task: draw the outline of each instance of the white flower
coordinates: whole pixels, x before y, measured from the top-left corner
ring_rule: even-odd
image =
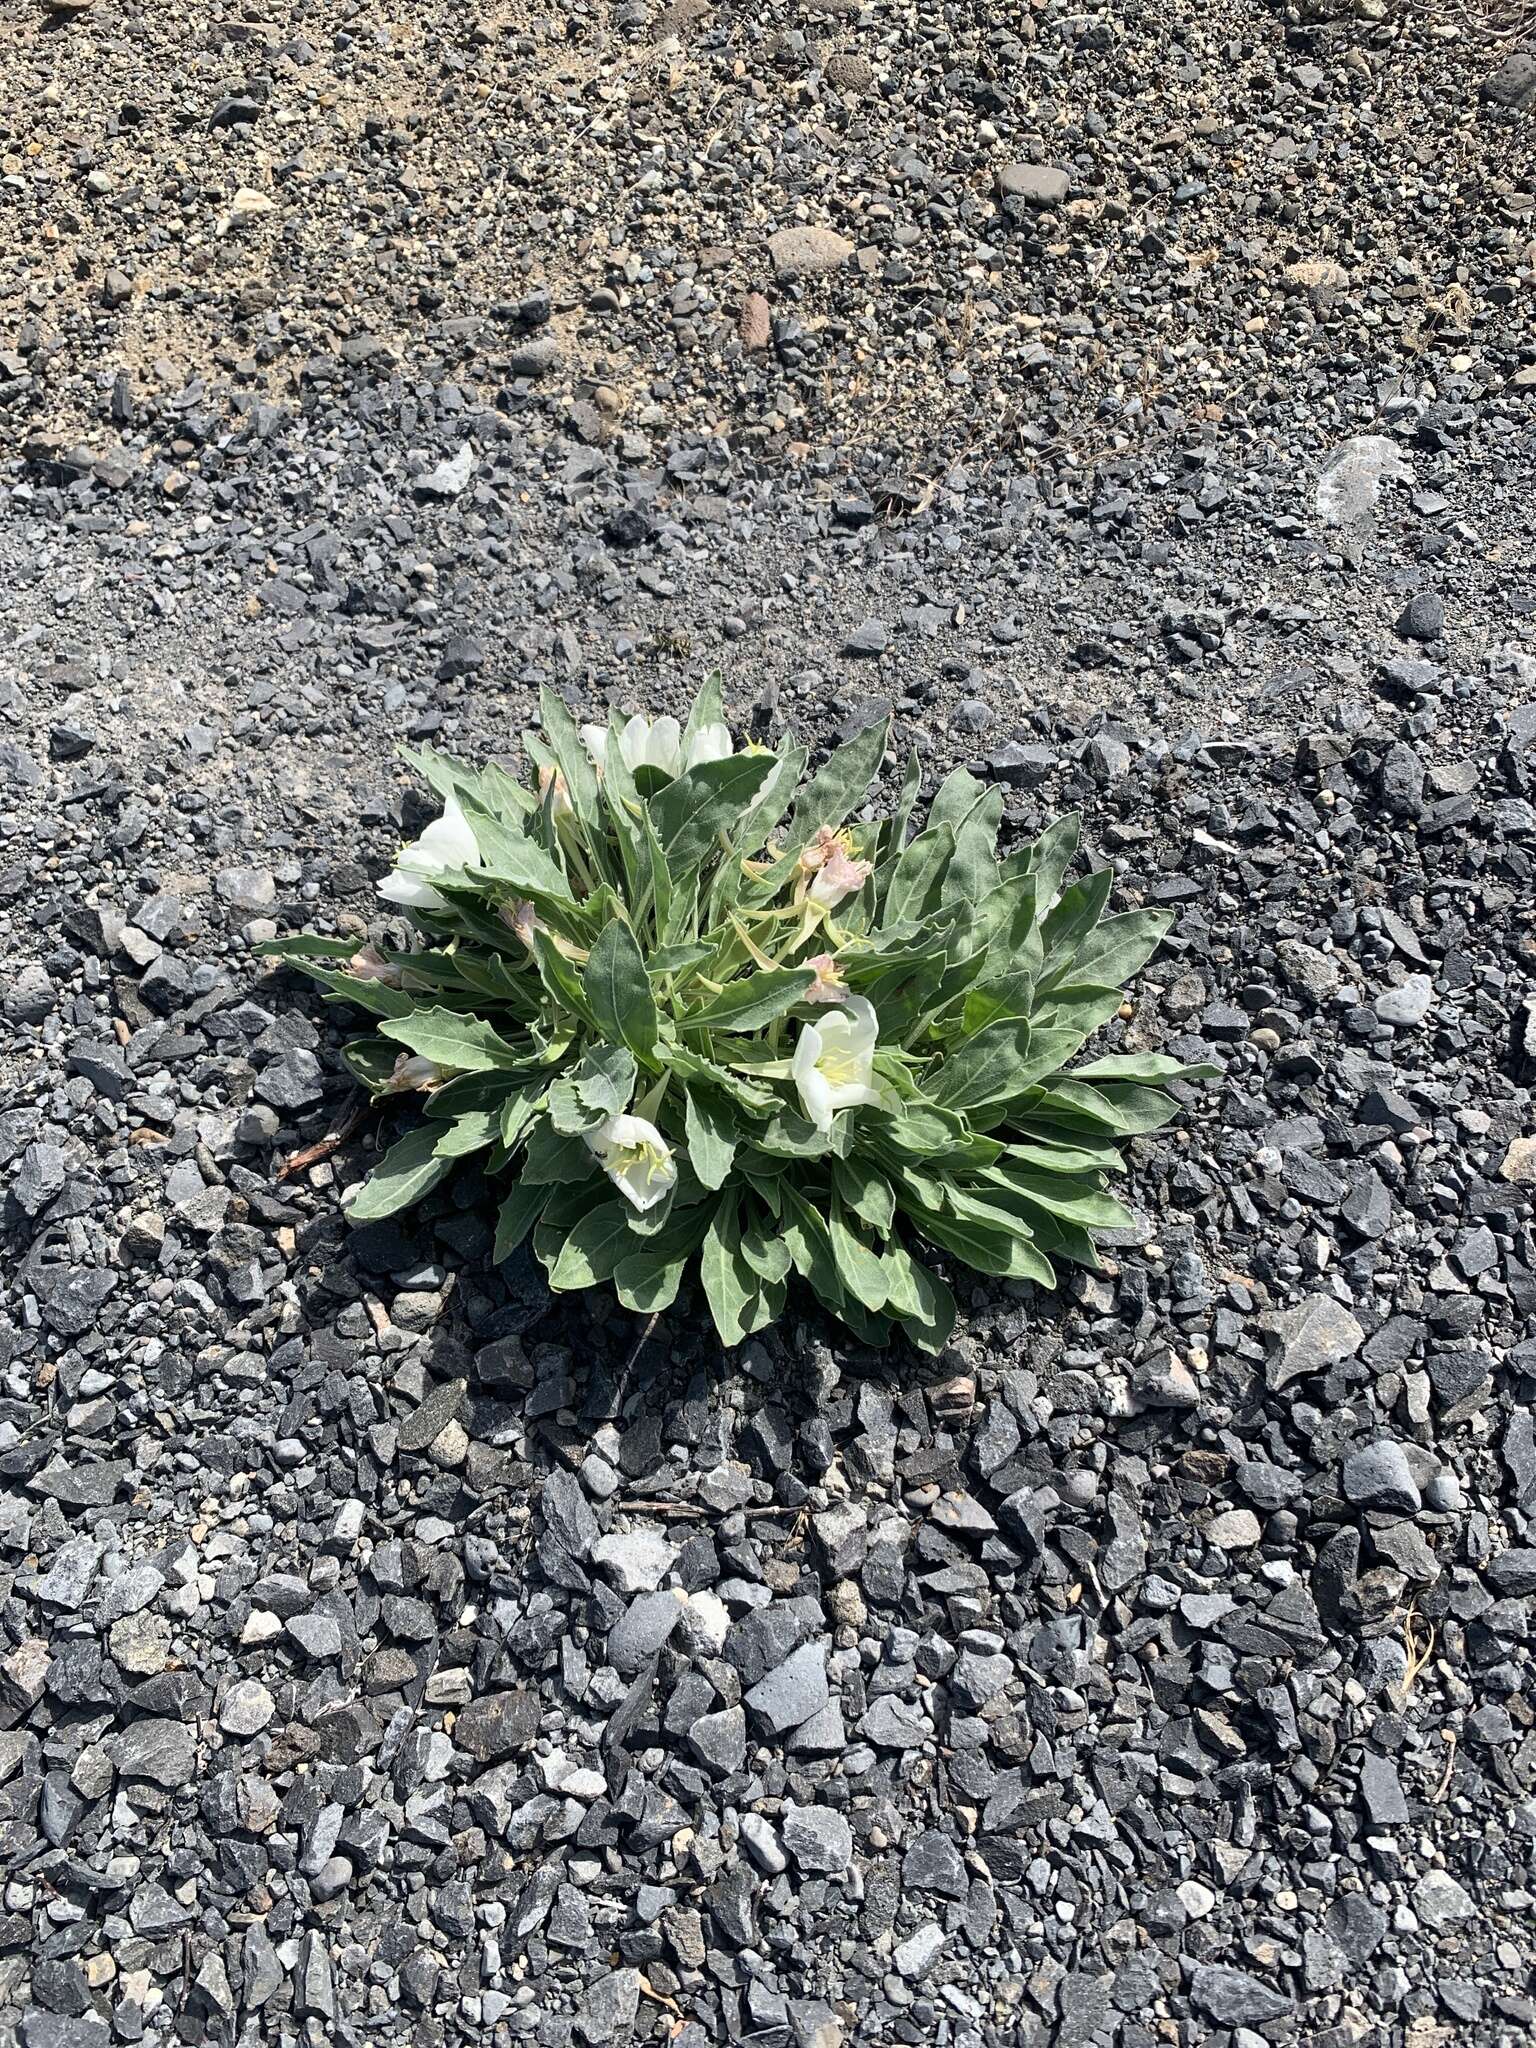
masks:
[[[686,744],[685,766],[690,769],[704,763],[730,757],[733,751],[732,735],[725,723],[715,722],[703,724]]]
[[[448,796],[441,816],[428,825],[416,842],[403,849],[391,874],[379,885],[379,894],[387,900],[413,908],[436,909],[445,907],[443,898],[426,877],[479,865],[480,857],[475,835],[455,796]]]
[[[678,1179],[674,1154],[655,1125],[642,1117],[620,1113],[584,1135],[586,1143],[598,1159],[604,1172],[627,1200],[641,1212],[659,1203]]]
[[[829,1132],[836,1110],[883,1100],[872,1080],[872,1061],[878,1034],[878,1022],[874,1006],[863,996],[849,994],[820,1021],[803,1025],[790,1068],[806,1115],[819,1131]]]
[[[672,778],[703,762],[726,758],[733,752],[729,729],[720,722],[703,725],[689,740],[685,749],[680,724],[668,715],[652,722],[637,713],[626,722],[619,735],[621,757],[631,773],[646,765]],[[603,769],[611,733],[605,727],[591,724],[581,727],[581,737],[597,769]]]

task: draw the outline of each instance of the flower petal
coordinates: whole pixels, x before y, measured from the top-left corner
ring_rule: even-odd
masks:
[[[665,716],[656,720],[650,729],[644,756],[645,762],[661,772],[675,777],[681,771],[681,727],[676,718]]]

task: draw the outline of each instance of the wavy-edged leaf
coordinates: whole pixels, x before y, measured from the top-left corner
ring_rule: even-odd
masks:
[[[457,1072],[470,1073],[498,1070],[523,1071],[537,1062],[528,1052],[509,1043],[485,1020],[473,1014],[437,1007],[413,1010],[411,1014],[388,1018],[380,1026],[380,1033],[414,1053]]]
[[[705,1188],[715,1190],[722,1187],[730,1173],[738,1140],[738,1130],[727,1105],[698,1086],[685,1088],[685,1139],[689,1161],[696,1176]]]
[[[787,853],[797,852],[823,826],[836,830],[864,800],[881,766],[889,733],[889,720],[882,717],[860,731],[833,752],[800,793],[787,831]]]
[[[701,763],[677,778],[649,802],[650,814],[674,881],[701,865],[711,852],[719,852],[722,833],[728,842],[774,768],[776,758],[770,755],[732,755],[722,760]]]
[[[520,1245],[537,1222],[549,1196],[549,1187],[529,1183],[525,1181],[513,1188],[504,1199],[498,1212],[492,1255],[492,1264],[499,1264]]]
[[[653,1065],[658,1029],[658,1013],[641,951],[628,924],[616,916],[603,928],[591,950],[582,981],[584,996],[599,1031],[611,1042],[626,1045],[642,1063]]]
[[[549,1284],[554,1291],[567,1291],[599,1284],[611,1279],[619,1264],[635,1252],[635,1242],[628,1223],[633,1212],[622,1199],[615,1199],[588,1211],[571,1229],[549,1269]]]
[[[453,1157],[439,1157],[436,1149],[443,1132],[439,1124],[423,1123],[389,1148],[347,1207],[348,1218],[354,1225],[382,1219],[414,1204],[449,1176],[457,1163]]]
[[[535,1184],[578,1184],[595,1180],[600,1173],[595,1156],[582,1138],[557,1131],[545,1115],[533,1123],[528,1134],[524,1179]]]
[[[501,1120],[499,1110],[479,1109],[466,1112],[455,1119],[444,1128],[435,1149],[438,1158],[457,1159],[487,1149],[499,1141]]]
[[[791,1270],[792,1262],[789,1249],[772,1220],[752,1211],[750,1206],[742,1221],[741,1242],[743,1255],[761,1281],[771,1284],[783,1280]]]
[[[616,1267],[613,1276],[614,1291],[622,1305],[638,1313],[655,1314],[669,1308],[676,1299],[687,1265],[687,1257],[681,1256],[659,1259],[648,1252],[629,1256]]]
[[[929,826],[909,843],[897,861],[886,889],[884,920],[889,924],[920,919],[931,897],[937,898],[946,869],[955,851],[955,835],[950,825]]]
[[[888,1282],[879,1255],[849,1227],[841,1202],[833,1200],[828,1226],[830,1246],[843,1284],[851,1295],[875,1314],[885,1309],[888,1296]]]
[[[895,1204],[892,1189],[886,1177],[867,1160],[857,1156],[835,1161],[833,1169],[834,1184],[841,1199],[850,1210],[882,1235],[888,1232],[893,1221]]]
[[[751,1326],[760,1280],[742,1252],[737,1195],[732,1191],[722,1196],[714,1211],[700,1250],[700,1278],[721,1345],[730,1348],[742,1341]]]
[[[729,982],[718,995],[683,1019],[683,1029],[746,1032],[760,1029],[803,999],[816,978],[814,969],[797,967],[765,969]]]
[[[1174,920],[1170,912],[1138,910],[1105,919],[1079,946],[1070,963],[1069,975],[1073,982],[1124,987],[1153,957]]]
[[[1211,1062],[1187,1064],[1169,1055],[1141,1052],[1106,1055],[1071,1070],[1070,1079],[1081,1082],[1120,1082],[1162,1084],[1173,1081],[1200,1080],[1221,1077],[1222,1069]]]
[[[1041,940],[1048,958],[1056,965],[1055,955],[1070,961],[1079,945],[1099,923],[1113,887],[1114,870],[1106,865],[1066,888],[1041,922]]]
[[[928,1095],[939,1107],[967,1111],[1006,1101],[1017,1092],[1017,1077],[1030,1056],[1031,1028],[1027,1020],[1016,1018],[992,1023],[963,1041],[929,1073],[925,1084]]]
[[[888,1313],[916,1347],[932,1356],[942,1351],[952,1335],[956,1318],[955,1300],[946,1283],[899,1245],[887,1246],[883,1256],[889,1290]]]

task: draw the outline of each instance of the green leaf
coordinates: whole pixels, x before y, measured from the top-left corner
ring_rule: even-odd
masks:
[[[525,833],[510,828],[477,810],[471,819],[486,876],[541,906],[575,909],[566,875],[551,854]]]
[[[704,1188],[717,1189],[723,1186],[730,1172],[736,1149],[737,1130],[727,1108],[719,1101],[696,1087],[685,1088],[685,1138],[689,1160],[695,1174]]]
[[[540,721],[557,768],[563,777],[576,818],[586,828],[588,845],[595,848],[602,836],[600,823],[603,815],[596,770],[572,714],[558,693],[546,685],[540,689]]]
[[[442,1134],[440,1124],[424,1123],[394,1144],[375,1167],[347,1209],[348,1219],[355,1224],[378,1220],[410,1206],[449,1176],[457,1161],[437,1156],[436,1146]]]
[[[627,1110],[638,1078],[635,1057],[624,1047],[598,1045],[590,1048],[576,1065],[549,1089],[550,1120],[558,1131],[568,1134],[583,1134]]]
[[[276,938],[263,942],[255,949],[258,956],[285,963],[302,965],[313,960],[324,961],[349,958],[357,949],[357,940],[349,938],[327,938],[309,933]]]
[[[1178,1104],[1158,1089],[1111,1083],[1096,1086],[1080,1081],[1075,1074],[1060,1076],[1040,1105],[1051,1115],[1062,1115],[1101,1124],[1122,1135],[1139,1135],[1160,1129],[1178,1113]]]
[[[952,771],[940,786],[929,808],[928,821],[930,827],[948,824],[958,834],[960,828],[971,815],[988,791],[987,786],[960,766]]]
[[[824,1305],[840,1312],[846,1299],[826,1224],[814,1207],[786,1180],[782,1185],[784,1208],[781,1236],[789,1251],[794,1267],[810,1284],[813,1292]]]
[[[648,971],[653,980],[665,976],[683,973],[713,957],[717,949],[703,940],[661,946],[650,954],[647,961]]]
[[[832,1252],[841,1278],[848,1292],[876,1314],[884,1308],[888,1297],[888,1285],[884,1269],[878,1256],[848,1226],[841,1202],[833,1200],[829,1225],[829,1235]]]
[[[605,1202],[582,1217],[571,1230],[549,1270],[550,1287],[559,1292],[595,1285],[610,1279],[621,1261],[635,1252],[635,1242],[629,1228],[630,1207],[622,1199]]]
[[[535,1184],[579,1183],[594,1179],[599,1171],[595,1157],[582,1138],[558,1132],[546,1116],[532,1126],[528,1140],[524,1179]]]
[[[1085,1140],[1074,1143],[1064,1143],[1041,1137],[1027,1125],[1020,1125],[1013,1130],[1003,1156],[1008,1161],[1043,1172],[1069,1174],[1122,1170],[1124,1162],[1114,1144],[1100,1144]]]
[[[1083,1228],[1124,1229],[1133,1221],[1129,1210],[1091,1181],[1059,1175],[1040,1175],[1008,1164],[986,1170],[984,1180],[1033,1210],[1039,1210]]]
[[[1065,875],[1080,844],[1081,816],[1071,813],[1051,825],[1032,843],[1009,857],[1002,869],[1004,877],[1033,876],[1037,886],[1037,900],[1043,913],[1049,910],[1060,891]]]
[[[791,1270],[792,1262],[788,1246],[775,1228],[770,1228],[768,1219],[759,1213],[750,1213],[742,1225],[741,1242],[743,1255],[761,1281],[772,1284],[783,1280]]]
[[[313,961],[296,958],[289,963],[327,990],[331,1000],[345,1001],[370,1014],[387,1017],[408,1017],[415,1009],[415,999],[408,993],[376,980],[363,980],[345,973],[323,967]]]
[[[638,1078],[637,1064],[634,1057],[626,1048],[613,1046],[594,1046],[589,1048],[571,1076],[576,1090],[587,1105],[607,1117],[624,1113],[629,1107]]]
[[[1200,1080],[1221,1077],[1222,1069],[1211,1063],[1186,1064],[1169,1055],[1145,1052],[1107,1055],[1071,1070],[1071,1080],[1092,1082],[1115,1081],[1146,1083],[1162,1083],[1178,1080]]]
[[[1173,922],[1173,913],[1139,910],[1104,919],[1078,949],[1070,965],[1070,978],[1075,982],[1123,988],[1153,956]]]
[[[673,781],[649,803],[650,813],[674,880],[702,864],[712,851],[718,853],[721,834],[729,835],[756,798],[776,763],[772,755],[734,755],[718,761],[701,763]]]
[[[512,1189],[501,1205],[498,1213],[492,1257],[493,1264],[499,1264],[521,1243],[538,1220],[549,1196],[549,1188],[524,1181]]]
[[[460,1073],[525,1068],[532,1063],[529,1053],[509,1043],[486,1021],[472,1014],[438,1007],[417,1010],[412,1015],[389,1018],[380,1025],[381,1034],[399,1043],[411,1053],[423,1056]]]
[[[929,1095],[939,1106],[965,1111],[1008,1100],[1017,1090],[1017,1077],[1028,1058],[1032,1032],[1026,1019],[1008,1019],[989,1025],[964,1041],[927,1076],[926,1085]]]
[[[955,831],[955,852],[945,874],[940,894],[941,903],[960,902],[975,903],[995,888],[998,869],[995,856],[996,840],[1002,817],[1004,801],[1002,791],[994,789],[984,793]]]
[[[787,836],[787,852],[796,853],[823,826],[836,830],[864,800],[883,760],[890,721],[882,718],[861,730],[833,753],[802,790],[792,815]]]
[[[583,995],[599,1030],[610,1042],[625,1045],[645,1064],[653,1065],[659,1018],[643,958],[629,925],[616,916],[604,927],[592,949],[583,978]]]
[[[342,1049],[342,1057],[349,1070],[363,1086],[374,1093],[385,1088],[400,1054],[397,1046],[377,1036],[370,1036],[349,1041]]]
[[[906,844],[911,817],[921,788],[922,768],[918,749],[914,746],[911,750],[897,801],[882,830],[875,885],[877,905],[883,917],[889,880]]]
[[[731,982],[703,1008],[683,1018],[683,1028],[690,1031],[703,1029],[736,1032],[755,1031],[779,1016],[803,998],[816,978],[814,969],[797,967],[763,970]]]
[[[687,759],[690,743],[706,725],[725,723],[722,699],[722,676],[720,670],[711,670],[703,679],[692,703],[682,734],[682,758]]]
[[[950,1198],[954,1213],[946,1214],[928,1210],[908,1210],[916,1227],[935,1244],[955,1254],[977,1270],[999,1277],[1026,1278],[1048,1287],[1054,1285],[1055,1275],[1047,1260],[1035,1250],[1026,1227],[1010,1213],[951,1189]]]
[[[534,798],[500,768],[490,763],[477,771],[426,746],[419,749],[399,748],[400,757],[413,767],[444,802],[451,796],[475,804],[493,815],[530,813],[537,807]]]
[[[1048,956],[1060,954],[1070,959],[1079,944],[1099,923],[1113,886],[1114,876],[1112,867],[1105,866],[1064,890],[1055,905],[1046,915],[1041,926],[1042,943]]]
[[[504,1103],[501,1114],[500,1137],[502,1145],[510,1152],[520,1143],[530,1123],[543,1106],[545,1098],[541,1089],[535,1086],[510,1096]]]
[[[897,862],[887,889],[884,914],[885,921],[893,924],[921,917],[929,900],[936,892],[955,850],[955,838],[951,826],[928,827],[910,842]]]
[[[678,1256],[659,1261],[651,1252],[642,1252],[626,1258],[614,1269],[613,1282],[617,1297],[624,1306],[639,1313],[659,1313],[672,1305],[676,1298],[687,1264],[687,1256]]]
[[[594,1030],[599,1028],[576,969],[556,945],[547,930],[535,929],[532,935],[532,956],[543,986],[557,1006]]]
[[[499,1141],[501,1119],[499,1109],[482,1108],[470,1111],[452,1121],[442,1133],[435,1149],[438,1158],[460,1158],[489,1147]]]
[[[573,1075],[566,1075],[555,1081],[548,1090],[548,1115],[553,1128],[561,1134],[579,1136],[595,1130],[607,1120],[607,1113],[600,1109],[594,1109],[582,1097]]]
[[[803,747],[791,745],[773,760],[773,765],[754,798],[731,833],[731,845],[735,854],[749,858],[759,852],[780,820],[804,770],[807,754]]]
[[[889,1180],[867,1161],[857,1156],[834,1162],[833,1175],[837,1192],[846,1206],[881,1234],[889,1232],[894,1214],[894,1199]]]
[[[1070,1034],[1079,1045],[1104,1023],[1117,1014],[1124,1000],[1123,993],[1118,987],[1108,988],[1090,984],[1067,983],[1052,988],[1038,999],[1034,1020],[1038,1028]]]
[[[890,1288],[888,1311],[896,1320],[899,1327],[918,1348],[932,1355],[942,1351],[952,1334],[957,1314],[953,1297],[945,1282],[898,1245],[890,1245],[883,1255]]]
[[[648,810],[642,807],[639,823],[649,873],[650,889],[650,916],[652,928],[658,936],[670,930],[672,917],[674,888],[665,853]],[[654,975],[656,971],[654,955],[648,963],[648,972]]]
[[[730,1349],[745,1337],[758,1291],[758,1278],[742,1252],[738,1215],[738,1199],[734,1190],[721,1197],[708,1226],[700,1252],[700,1277],[721,1344]]]

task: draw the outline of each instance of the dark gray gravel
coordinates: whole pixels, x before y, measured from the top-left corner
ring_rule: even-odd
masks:
[[[1358,7],[918,8],[481,10],[267,7],[258,21],[95,1],[0,27],[0,942],[0,2037],[38,2048],[135,2042],[764,2046],[1520,2043],[1531,2036],[1536,1595],[1536,588],[1531,51],[1474,12]],[[811,1308],[725,1360],[686,1301],[649,1339],[605,1298],[552,1300],[523,1260],[492,1270],[482,1194],[467,1174],[406,1223],[348,1232],[338,1202],[380,1133],[283,1182],[281,1161],[345,1113],[339,1019],[254,954],[275,929],[385,930],[373,883],[423,812],[394,744],[508,751],[547,680],[578,709],[675,707],[718,664],[737,729],[832,738],[889,705],[935,781],[960,760],[1005,786],[1013,835],[1080,806],[1089,858],[1178,922],[1111,1040],[1221,1063],[1178,1127],[1133,1146],[1134,1231],[1056,1298],[971,1282],[950,1356],[861,1355]]]

